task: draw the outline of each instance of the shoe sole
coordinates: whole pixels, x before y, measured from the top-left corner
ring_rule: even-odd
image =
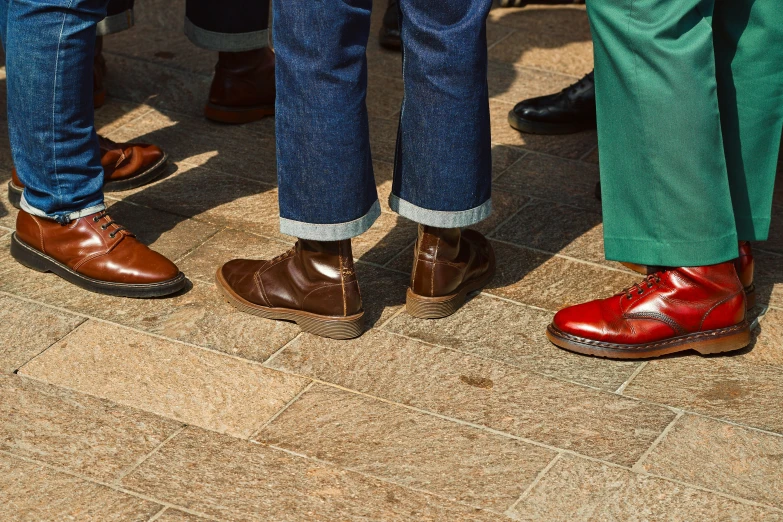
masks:
[[[240,124],[254,122],[270,116],[274,116],[275,112],[275,105],[265,105],[253,107],[234,107],[222,106],[209,103],[205,107],[204,115],[209,120],[221,123],[232,124]]]
[[[389,36],[388,29],[382,27],[380,31],[379,38],[379,43],[383,48],[394,51],[400,51],[402,47],[401,38],[393,36]]]
[[[153,182],[159,178],[165,171],[169,155],[165,154],[158,162],[149,167],[144,171],[129,179],[113,181],[109,181],[104,184],[104,192],[116,192],[128,190],[140,187]],[[21,200],[23,192],[23,188],[16,185],[12,181],[8,181],[8,198],[11,205],[18,209],[21,207]]]
[[[545,135],[558,135],[571,134],[589,130],[596,130],[596,123],[548,123],[522,119],[511,109],[508,116],[508,122],[511,127],[523,133]]]
[[[409,287],[406,293],[406,310],[409,315],[422,319],[440,319],[454,314],[465,302],[468,295],[481,289],[489,283],[494,276],[496,267],[494,252],[490,247],[490,266],[486,273],[480,278],[466,283],[458,292],[446,296],[430,297],[418,295]]]
[[[653,358],[684,351],[693,350],[703,355],[721,353],[739,350],[749,346],[751,339],[750,325],[744,320],[741,324],[726,328],[684,335],[662,341],[651,343],[628,345],[602,342],[571,335],[561,331],[550,323],[546,333],[549,340],[557,346],[566,350],[586,355],[616,359],[640,359]]]
[[[175,278],[158,283],[140,284],[132,284],[102,281],[87,277],[74,271],[65,265],[28,245],[19,239],[12,233],[10,252],[13,258],[26,267],[39,272],[50,272],[79,287],[100,294],[115,296],[137,298],[150,298],[161,297],[175,293],[185,287],[187,280],[181,271]]]
[[[274,308],[261,306],[246,300],[234,292],[222,276],[221,269],[218,269],[215,277],[218,288],[227,302],[240,311],[268,319],[288,321],[296,323],[302,330],[323,337],[341,340],[352,339],[360,336],[364,330],[364,312],[354,315],[345,317],[325,316],[304,311],[281,308]]]

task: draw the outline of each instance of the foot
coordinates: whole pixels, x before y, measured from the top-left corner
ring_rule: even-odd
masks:
[[[508,120],[511,127],[525,133],[554,135],[555,134],[568,134],[596,128],[596,110],[593,71],[579,81],[558,93],[520,101],[509,113]]]
[[[719,353],[741,349],[750,344],[750,329],[746,317],[746,298],[733,261],[709,266],[674,268],[656,272],[630,288],[607,299],[598,300],[566,308],[557,313],[547,331],[547,337],[559,347],[582,354],[621,359],[633,359],[655,357],[691,349],[703,354]]]
[[[388,6],[384,15],[382,25],[379,36],[379,41],[381,46],[387,49],[397,51],[402,50],[401,37],[399,23],[398,0],[389,0]]]
[[[15,232],[11,241],[11,254],[20,263],[32,269],[42,272],[51,272],[84,289],[107,295],[144,298],[165,296],[178,291],[186,285],[186,279],[176,266],[166,258],[141,243],[125,228],[115,223],[105,211],[77,219],[63,225],[51,220],[33,216],[22,210],[18,213]]]
[[[754,260],[750,242],[746,241],[740,241],[738,246],[739,250],[739,257],[734,260],[735,269],[742,284],[746,295],[747,302],[747,306],[749,310],[755,307],[756,301],[754,278]],[[640,274],[649,275],[661,270],[663,268],[626,262],[621,262],[621,264]]]
[[[106,138],[98,136],[101,158],[101,163],[104,169],[104,192],[110,192],[121,191],[141,187],[154,181],[164,173],[167,160],[167,156],[158,146],[141,143],[116,143]],[[8,185],[8,197],[10,202],[14,207],[19,208],[24,187],[15,169],[12,169],[12,178]]]
[[[106,63],[102,54],[103,40],[102,36],[96,37],[96,42],[94,54],[93,83],[94,108],[96,109],[104,105],[106,96],[106,90],[104,81],[107,71]]]
[[[206,118],[222,123],[237,124],[255,121],[274,114],[275,96],[275,54],[269,47],[243,52],[220,52],[205,111]]]
[[[495,259],[492,247],[483,235],[473,230],[447,229],[419,225],[418,237],[414,252],[414,262],[410,286],[407,291],[406,307],[409,314],[415,317],[431,319],[449,316],[458,310],[465,301],[468,294],[481,289],[492,280],[495,269]]]
[[[298,324],[303,330],[320,336],[338,339],[347,339],[357,337],[363,333],[363,308],[351,250],[350,240],[331,242],[309,241],[300,239],[292,249],[268,261],[246,260],[240,259],[229,261],[218,269],[216,276],[217,286],[229,304],[242,311],[270,319],[292,321]]]

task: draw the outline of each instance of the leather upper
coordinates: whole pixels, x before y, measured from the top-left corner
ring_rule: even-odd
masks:
[[[417,242],[414,251],[414,264],[411,277],[410,288],[416,294],[428,297],[435,297],[453,294],[466,282],[478,278],[490,269],[489,244],[482,234],[473,230],[461,230],[457,228],[446,229],[419,225]]]
[[[37,217],[20,210],[17,217],[16,228],[16,235],[18,239],[81,274],[97,280],[129,284],[147,284],[168,281],[179,275],[179,270],[171,261],[138,241],[135,236],[112,221],[108,214],[101,212],[74,220],[64,225],[51,220]]]
[[[711,266],[678,268],[658,272],[649,276],[640,283],[623,292],[606,299],[597,300],[566,308],[556,314],[553,321],[554,326],[563,332],[586,339],[619,344],[643,344],[701,331],[708,331],[737,325],[745,319],[745,294],[732,261]]]
[[[755,262],[754,261],[751,245],[749,241],[739,241],[739,256],[734,262],[736,270],[741,282],[745,288],[753,287]]]
[[[271,105],[275,104],[275,54],[269,47],[236,53],[220,53],[209,95],[209,102],[220,106],[241,108]]]
[[[258,305],[274,308],[285,308],[305,311],[321,315],[342,317],[354,315],[362,311],[362,303],[351,250],[350,240],[331,242],[310,241],[300,239],[292,249],[270,260],[252,260],[238,259],[227,262],[221,269],[222,276],[233,291],[244,299]]]
[[[109,184],[114,181],[126,180],[144,172],[149,167],[159,162],[164,156],[163,151],[155,145],[140,143],[116,143],[109,139],[98,135],[102,166],[104,170],[104,183]],[[14,167],[12,171],[12,183],[20,188],[24,187]]]
[[[596,112],[594,78],[595,73],[591,72],[576,83],[564,89],[559,93],[523,100],[516,105],[513,110],[516,115],[523,120],[554,123],[596,122]]]

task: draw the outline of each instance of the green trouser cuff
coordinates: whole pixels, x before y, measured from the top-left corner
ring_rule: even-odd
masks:
[[[771,219],[765,218],[754,218],[750,216],[735,215],[738,239],[742,241],[766,241],[768,238]]]
[[[605,237],[605,253],[608,260],[654,266],[684,267],[713,265],[738,258],[738,241],[736,233],[732,233],[725,236],[703,241],[671,242],[662,242],[643,239],[615,238]]]

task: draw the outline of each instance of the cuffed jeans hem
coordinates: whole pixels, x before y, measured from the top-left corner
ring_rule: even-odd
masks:
[[[491,199],[489,199],[477,207],[462,211],[439,211],[426,209],[413,204],[391,193],[389,200],[389,204],[392,210],[396,212],[400,215],[420,224],[441,228],[453,228],[466,227],[479,222],[487,218],[491,213]]]
[[[82,210],[63,214],[48,214],[29,205],[26,200],[23,193],[20,204],[21,209],[31,215],[56,221],[60,223],[65,224],[77,219],[97,213],[105,209],[106,207],[104,203],[92,206]]]
[[[222,33],[211,31],[198,27],[185,16],[184,27],[184,33],[192,43],[201,48],[214,51],[225,52],[240,52],[258,49],[269,46],[269,40],[268,29],[242,33]]]
[[[126,30],[134,26],[134,15],[133,10],[129,10],[113,15],[107,16],[97,24],[97,36],[104,36]]]
[[[721,263],[735,259],[738,255],[737,234],[733,232],[722,237],[703,241],[669,243],[647,240],[605,237],[605,255],[608,260],[654,266],[679,267],[705,266]]]
[[[768,238],[771,221],[769,218],[754,218],[750,216],[743,216],[735,215],[735,219],[737,231],[738,239],[742,241],[766,241]]]
[[[337,241],[351,238],[359,235],[369,229],[375,221],[380,215],[380,206],[377,200],[365,215],[355,220],[347,222],[334,224],[318,224],[308,223],[282,218],[280,218],[280,229],[281,233],[303,239],[321,241]]]

